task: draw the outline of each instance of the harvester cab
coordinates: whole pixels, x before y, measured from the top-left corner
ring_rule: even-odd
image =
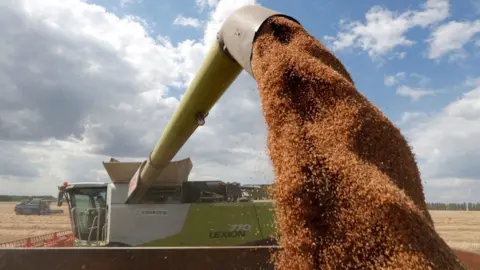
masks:
[[[59,192],[57,204],[58,206],[62,206],[64,201],[67,203],[69,210],[72,231],[75,237],[75,246],[101,245],[105,243],[106,231],[106,221],[108,209],[106,203],[107,190],[108,184],[104,183],[78,183],[70,184],[65,182],[62,186],[59,186]]]

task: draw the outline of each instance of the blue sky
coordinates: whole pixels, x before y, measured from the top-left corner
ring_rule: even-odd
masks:
[[[257,3],[295,17],[314,36],[334,52],[351,74],[358,89],[387,115],[402,131],[413,147],[425,185],[425,193],[428,201],[480,201],[480,138],[480,0],[364,1],[332,0],[328,1],[180,0],[173,1],[137,0],[46,0],[38,1],[19,0],[10,1],[0,8],[0,93],[0,193],[54,193],[54,186],[64,181],[109,181],[101,163],[111,157],[121,160],[144,160],[160,136],[179,102],[188,82],[198,69],[222,22],[237,8],[245,4]],[[273,181],[273,175],[265,149],[265,128],[255,81],[246,74],[242,74],[210,112],[206,125],[199,129],[181,150],[176,158],[190,157],[195,165],[190,179],[235,181],[246,183],[268,183]]]
[[[427,45],[425,41],[428,37],[432,26],[425,28],[417,27],[406,33],[407,38],[416,42],[414,46],[401,46],[393,51],[408,53],[404,59],[393,59],[381,64],[371,58],[364,52],[357,50],[349,52],[335,52],[348,69],[353,77],[359,90],[378,106],[394,121],[399,121],[405,111],[420,111],[434,112],[439,110],[462,94],[463,89],[458,85],[468,77],[474,77],[480,75],[476,64],[480,59],[478,54],[453,64],[443,59],[437,61],[426,58]],[[345,0],[325,1],[293,1],[281,0],[273,1],[263,0],[258,3],[275,10],[285,13],[298,19],[308,31],[319,40],[324,41],[324,36],[333,36],[340,30],[339,21],[343,20],[365,22],[365,14],[374,6],[380,6],[398,14],[410,10],[421,10],[424,3],[417,1],[380,1],[376,0],[358,1]],[[150,0],[128,3],[123,6],[118,0],[89,1],[102,6],[119,16],[134,15],[146,20],[151,25],[152,35],[168,36],[173,43],[181,42],[186,39],[200,39],[204,36],[201,28],[183,27],[171,23],[180,15],[198,19],[203,22],[208,20],[208,9],[201,9],[195,5],[194,0],[158,1]],[[408,86],[426,88],[440,91],[434,96],[427,96],[416,102],[404,97],[399,97],[395,92],[395,88],[386,86],[384,82],[384,77],[400,72],[414,73],[436,79],[424,84],[419,84],[420,79],[416,77],[407,78]],[[477,19],[480,13],[478,7],[478,1],[458,1],[451,5],[448,20],[463,21]],[[471,42],[465,46],[466,50],[471,52],[474,46]]]

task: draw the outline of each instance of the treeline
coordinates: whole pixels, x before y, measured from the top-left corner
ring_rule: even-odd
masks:
[[[480,203],[427,203],[427,206],[429,210],[438,210],[459,211],[467,211],[465,210],[474,211],[480,211]]]
[[[480,202],[474,203],[439,203],[431,202],[426,204],[429,210],[446,211],[480,211]],[[248,197],[252,199],[263,199],[270,198],[273,191],[268,189],[273,188],[273,185],[255,185],[257,188],[248,190],[249,195]],[[238,183],[228,183],[235,185],[241,185]]]
[[[49,200],[56,200],[56,198],[50,195],[48,196],[32,196],[14,195],[0,195],[0,202],[17,202],[34,198],[39,198]]]

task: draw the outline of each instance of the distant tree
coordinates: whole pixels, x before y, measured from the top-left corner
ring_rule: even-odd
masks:
[[[16,195],[0,195],[0,202],[18,202],[24,200],[28,200],[34,198],[39,198],[49,200],[56,200],[56,198],[50,195],[46,196],[34,196]]]
[[[466,203],[435,203],[429,202],[431,203],[427,203],[427,208],[430,210],[435,210],[439,211],[443,210],[454,211],[466,211],[467,209],[470,211],[480,211],[480,203],[470,203],[472,202]]]

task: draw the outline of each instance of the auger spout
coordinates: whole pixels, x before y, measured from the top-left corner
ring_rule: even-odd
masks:
[[[197,128],[205,123],[205,119],[210,110],[237,77],[243,69],[253,76],[251,69],[251,55],[256,32],[267,19],[273,16],[281,16],[296,20],[280,13],[257,5],[248,5],[237,10],[224,22],[217,36],[217,42],[214,43],[184,95],[178,107],[166,127],[162,135],[148,159],[141,164],[130,181],[129,189],[126,203],[138,203],[145,194],[149,187],[158,177]]]

